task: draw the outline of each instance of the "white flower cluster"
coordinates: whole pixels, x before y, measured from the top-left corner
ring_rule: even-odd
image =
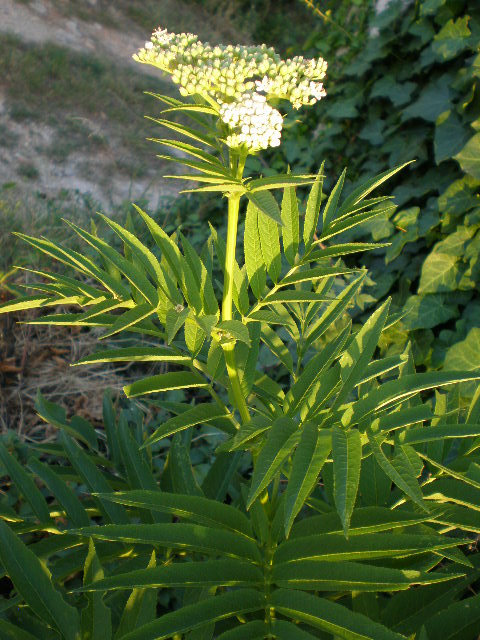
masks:
[[[238,147],[245,145],[253,151],[281,145],[280,144],[283,120],[280,112],[269,105],[264,96],[257,93],[246,93],[242,101],[222,104],[220,111],[221,120],[234,132],[227,137],[226,144],[231,147]]]
[[[295,108],[313,104],[326,95],[321,81],[326,75],[327,63],[321,58],[309,60],[299,56],[283,61],[273,48],[265,46],[213,45],[199,41],[198,36],[188,33],[176,34],[159,29],[153,33],[152,38],[134,57],[137,61],[155,66],[170,74],[174,82],[178,84],[181,95],[201,95],[210,105],[218,107],[222,119],[232,130],[226,141],[231,147],[245,144],[251,149],[258,149],[277,144],[281,133],[281,114],[267,104],[267,100],[274,98],[289,100]]]

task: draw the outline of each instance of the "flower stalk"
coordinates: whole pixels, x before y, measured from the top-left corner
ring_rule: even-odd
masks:
[[[222,306],[222,321],[232,320],[233,315],[233,303],[234,269],[237,240],[239,211],[240,195],[235,193],[228,194],[228,216],[223,295]],[[242,423],[250,422],[250,416],[240,381],[234,351],[235,343],[227,343],[222,345],[234,403],[241,417]],[[236,175],[237,179],[242,179],[247,154],[240,154],[237,159],[232,152],[230,158],[230,165],[236,164]]]

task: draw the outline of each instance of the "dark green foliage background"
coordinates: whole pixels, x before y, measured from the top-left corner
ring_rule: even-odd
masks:
[[[473,3],[441,0],[426,0],[415,3],[393,2],[377,16],[369,7],[370,3],[343,3],[332,10],[331,20],[324,23],[317,17],[318,32],[308,37],[308,54],[324,56],[329,62],[327,97],[306,115],[294,113],[287,119],[284,143],[281,148],[290,164],[299,169],[315,169],[325,157],[329,176],[337,175],[346,165],[352,188],[360,179],[412,159],[416,160],[407,173],[402,173],[393,192],[398,209],[389,217],[364,225],[347,239],[364,239],[373,233],[373,239],[393,243],[388,248],[363,257],[374,282],[368,290],[371,303],[392,294],[395,308],[408,312],[401,324],[390,330],[383,341],[383,349],[390,354],[402,350],[409,337],[413,340],[416,363],[429,368],[473,369],[480,366],[480,301],[478,296],[480,235],[480,103],[479,90],[480,68],[480,8]],[[284,158],[277,157],[278,166],[283,166]]]

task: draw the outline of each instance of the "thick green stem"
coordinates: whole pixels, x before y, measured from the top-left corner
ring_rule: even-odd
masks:
[[[222,307],[222,321],[232,320],[233,302],[234,270],[237,236],[240,196],[237,194],[230,194],[228,197],[228,220],[225,265],[223,298]],[[250,416],[241,385],[235,358],[234,347],[234,343],[228,343],[223,345],[223,349],[234,402],[243,422],[250,422]],[[236,169],[236,173],[239,180],[242,176],[245,161],[245,157],[240,157]]]

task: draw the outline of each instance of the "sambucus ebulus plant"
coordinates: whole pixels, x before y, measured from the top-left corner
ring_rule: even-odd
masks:
[[[480,597],[463,597],[479,576],[478,561],[461,550],[471,542],[468,532],[480,533],[479,500],[480,479],[474,457],[480,443],[480,393],[476,393],[466,417],[450,410],[447,396],[426,391],[480,377],[471,372],[415,373],[410,350],[381,360],[374,357],[381,332],[396,321],[385,302],[362,327],[353,327],[347,314],[365,280],[365,271],[343,265],[342,256],[378,249],[378,243],[334,244],[337,235],[392,208],[390,197],[369,195],[402,167],[373,178],[341,200],[345,172],[327,197],[323,197],[323,168],[315,175],[287,174],[264,178],[243,177],[247,156],[280,143],[283,116],[271,102],[287,99],[297,108],[323,98],[324,60],[284,60],[265,47],[209,47],[190,34],[175,35],[159,30],[137,57],[170,73],[187,102],[157,95],[170,112],[190,118],[191,126],[161,118],[156,122],[187,138],[156,140],[177,153],[167,158],[195,171],[174,177],[205,183],[195,191],[216,191],[229,201],[226,240],[213,227],[200,254],[180,232],[170,237],[151,216],[137,208],[155,247],[151,248],[132,231],[103,216],[123,244],[123,252],[71,222],[70,226],[94,251],[95,259],[45,239],[21,237],[68,268],[70,275],[42,271],[34,294],[3,304],[0,312],[76,305],[80,311],[36,317],[35,323],[105,328],[104,339],[126,332],[151,338],[147,342],[97,351],[76,364],[128,362],[168,363],[168,371],[137,380],[124,388],[128,398],[188,389],[189,401],[161,403],[171,416],[147,434],[137,408],[116,411],[107,395],[104,404],[104,433],[77,416],[68,421],[61,409],[39,396],[37,409],[43,418],[61,430],[58,445],[29,448],[26,469],[1,444],[0,459],[25,504],[19,512],[4,504],[0,526],[0,558],[17,594],[2,603],[0,626],[3,637],[148,640],[166,638],[277,639],[340,638],[349,639],[474,638],[480,618]],[[193,469],[189,455],[192,431],[207,423],[222,438],[209,469],[202,479]],[[247,200],[242,257],[238,262],[237,236],[241,199]],[[172,438],[162,471],[152,462],[166,438]],[[276,363],[274,370],[260,365],[261,350],[268,350]],[[310,186],[304,210],[295,187]],[[87,497],[80,499],[69,483],[76,484]],[[223,290],[214,276],[220,270],[224,275]],[[282,191],[281,207],[272,193]],[[75,578],[83,568],[83,585]]]

